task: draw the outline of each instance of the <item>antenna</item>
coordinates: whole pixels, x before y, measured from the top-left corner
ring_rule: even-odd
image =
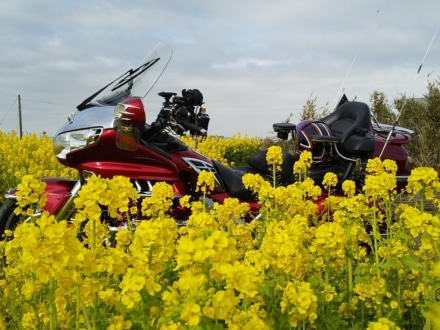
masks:
[[[19,138],[21,139],[23,135],[22,126],[22,121],[21,104],[21,97],[19,93],[18,98],[18,106],[19,122]]]
[[[343,94],[345,93],[343,93],[345,89],[344,86],[347,79],[358,56],[360,52],[361,47],[359,45],[358,48],[354,56],[347,72],[342,82],[340,87],[337,92],[335,103],[335,108],[337,107],[339,102],[340,102],[341,96],[340,98],[341,93]],[[375,20],[377,19],[377,15],[378,15],[380,11],[378,10],[376,10],[375,16]]]
[[[401,108],[391,129],[389,132],[386,140],[379,156],[381,159],[385,149],[389,142],[394,131],[398,121],[403,111],[406,104],[408,98],[406,96],[405,98]],[[439,24],[436,29],[427,48],[425,53],[414,78],[415,79],[417,78],[423,66],[425,60],[430,50],[434,40],[439,30],[440,26],[440,24]]]
[[[344,86],[347,79],[356,60],[360,51],[360,47],[358,47],[357,51],[354,56],[347,72],[345,76],[337,93],[335,104],[334,108],[336,108],[339,102],[339,96],[344,89],[343,85]]]

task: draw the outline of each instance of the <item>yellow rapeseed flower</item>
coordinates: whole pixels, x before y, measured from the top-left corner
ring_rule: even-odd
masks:
[[[434,200],[436,192],[440,192],[440,184],[439,179],[438,172],[434,169],[430,167],[419,167],[412,170],[410,175],[408,179],[408,183],[406,189],[408,193],[412,196],[414,196],[423,191],[425,198],[429,200]]]
[[[276,169],[280,169],[280,165],[281,166],[283,161],[282,148],[279,146],[273,145],[268,148],[266,156],[266,160],[268,165],[273,165]]]
[[[369,322],[367,329],[368,330],[400,330],[401,328],[399,327],[393,322],[386,318],[381,317],[378,321],[375,321]]]
[[[317,298],[309,282],[295,281],[292,282],[288,282],[283,291],[282,299],[280,303],[281,307],[281,312],[289,314],[289,322],[292,327],[297,327],[303,321],[308,321],[312,328],[317,317]]]
[[[323,184],[324,187],[332,188],[330,187],[336,187],[336,186],[338,182],[338,178],[336,174],[331,172],[327,172],[324,176],[322,184]]]
[[[43,208],[47,201],[47,194],[45,193],[46,183],[36,178],[32,175],[25,175],[22,180],[17,186],[17,191],[16,195],[17,199],[17,207],[14,212],[18,214],[33,216],[35,210],[31,210],[32,206],[38,206],[39,208]],[[29,210],[31,212],[26,212]]]
[[[197,186],[197,191],[202,191],[203,193],[207,193],[210,191],[214,190],[215,186],[215,181],[213,173],[208,171],[203,171],[198,175]]]
[[[348,197],[352,197],[355,195],[356,191],[356,185],[354,181],[352,180],[345,180],[342,184],[342,188],[344,192]]]
[[[196,326],[199,325],[200,319],[202,315],[201,308],[197,303],[191,302],[189,302],[184,304],[180,315],[181,319],[190,327]]]
[[[175,197],[173,189],[171,185],[165,182],[158,182],[153,185],[152,191],[152,197],[147,197],[142,200],[142,214],[151,217],[155,217],[164,216],[169,210],[173,204],[174,197]]]
[[[294,163],[294,173],[300,175],[306,175],[312,164],[313,160],[312,153],[308,151],[302,151],[300,155],[299,160]]]

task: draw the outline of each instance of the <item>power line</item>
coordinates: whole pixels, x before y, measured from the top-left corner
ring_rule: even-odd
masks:
[[[50,101],[36,100],[25,98],[21,98],[22,102],[23,100],[25,101],[33,103],[40,103],[54,105],[59,105],[64,106],[75,107],[75,105],[69,104],[64,104]]]
[[[16,99],[18,98],[14,98],[14,100],[10,107],[9,108],[6,112],[6,113],[0,121],[0,125],[2,125],[3,121],[4,121],[11,111],[13,107],[14,107],[18,100]]]

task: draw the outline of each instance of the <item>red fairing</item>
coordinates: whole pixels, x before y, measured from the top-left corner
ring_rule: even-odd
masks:
[[[106,178],[111,178],[115,175],[119,175],[129,177],[135,179],[142,179],[160,181],[177,181],[177,177],[178,169],[171,159],[141,145],[134,151],[129,151],[116,148],[116,137],[118,133],[113,129],[108,129],[104,131],[99,143],[90,146],[77,151],[70,152],[66,157],[67,165],[74,168],[78,169],[81,175],[86,171],[91,172]]]
[[[398,169],[397,175],[401,175],[405,170],[408,158],[408,154],[406,150],[402,146],[394,144],[387,144],[383,154],[382,155],[382,159],[391,159],[395,161],[397,165]],[[384,145],[384,141],[380,141],[376,140],[376,147],[373,156],[373,158],[381,156],[380,155]]]
[[[70,196],[73,188],[77,181],[67,179],[59,178],[42,178],[41,181],[45,182],[46,186],[45,190],[48,199],[46,204],[43,209],[48,212],[52,215],[56,214],[61,207]],[[16,196],[17,188],[9,190],[8,195],[11,196]]]
[[[55,214],[61,207],[64,203],[66,199],[70,197],[72,190],[77,181],[59,178],[43,178],[42,181],[46,183],[46,191],[48,199],[46,204],[44,208],[47,211],[51,214]]]
[[[391,138],[387,143],[385,149],[384,148],[387,138],[388,137],[377,133],[374,135],[375,141],[375,150],[371,158],[379,157],[382,153],[381,159],[390,159],[395,161],[398,167],[397,175],[409,175],[408,163],[409,157],[407,150],[402,146],[410,143],[412,139],[410,135],[397,133],[393,134]]]
[[[118,104],[116,108],[115,112],[119,112],[118,117],[121,121],[132,124],[138,126],[145,125],[146,121],[146,116],[145,112],[144,105],[141,98],[137,97],[132,97],[126,99]]]

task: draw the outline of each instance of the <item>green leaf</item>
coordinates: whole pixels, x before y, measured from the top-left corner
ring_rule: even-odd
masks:
[[[406,255],[408,256],[403,256],[401,260],[403,264],[412,269],[417,269],[421,270],[422,268],[421,264],[418,261],[414,256],[410,256]]]
[[[383,269],[398,269],[400,268],[400,264],[398,260],[396,259],[391,259],[389,260],[388,260],[380,266]]]

